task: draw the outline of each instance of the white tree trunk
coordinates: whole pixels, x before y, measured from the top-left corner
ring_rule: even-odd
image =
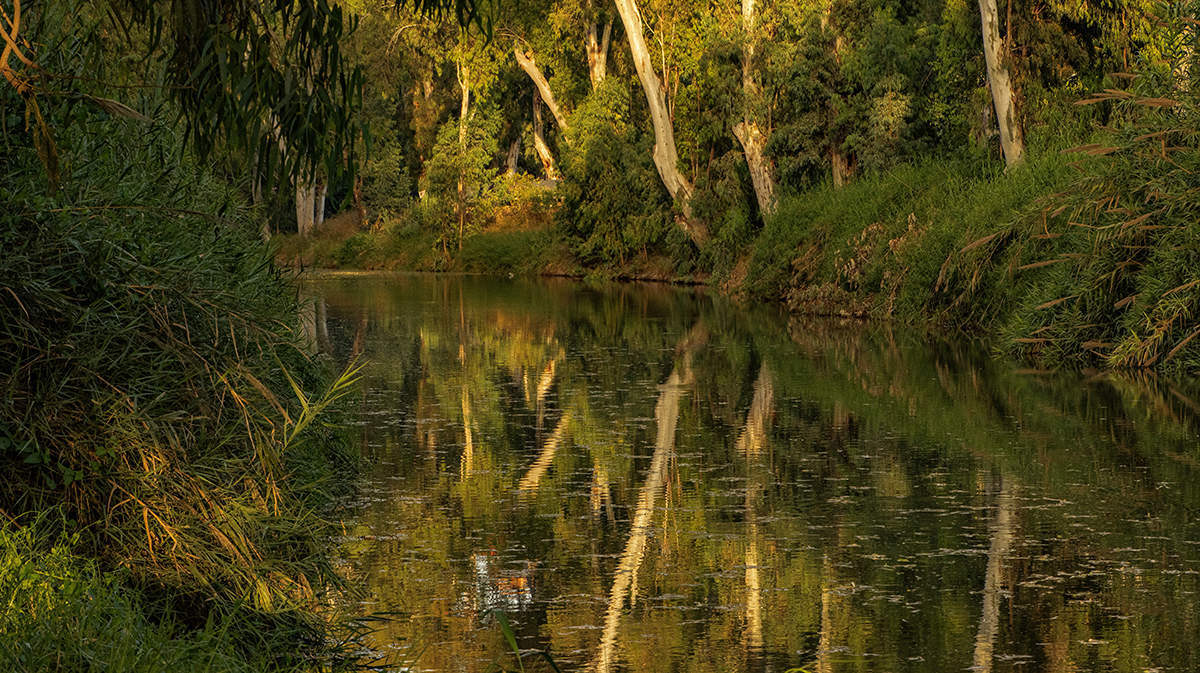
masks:
[[[558,180],[559,176],[553,156],[544,138],[544,134],[539,92],[535,89],[533,93],[533,136],[534,146],[542,165],[546,179]]]
[[[297,178],[295,190],[295,198],[297,222],[297,230],[300,236],[305,237],[311,235],[313,226],[315,187],[312,178]]]
[[[757,17],[755,0],[742,0],[743,25],[745,42],[742,61],[743,107],[743,121],[733,126],[733,132],[743,148],[760,212],[764,219],[775,213],[777,203],[775,183],[775,165],[764,153],[768,132],[759,124],[755,110],[762,102],[761,89],[756,77],[754,60],[757,43]]]
[[[554,117],[560,129],[564,131],[568,129],[567,121],[550,88],[548,81],[534,60],[533,57],[523,52],[519,45],[514,45],[513,52],[518,64],[525,73],[530,77],[542,99]]]
[[[470,97],[469,68],[464,64],[456,63],[456,78],[461,91],[459,122],[459,137],[460,149],[465,148],[466,140],[466,122],[468,117]]]
[[[634,64],[645,94],[650,111],[655,140],[653,159],[661,179],[668,192],[681,205],[685,221],[680,224],[695,244],[702,245],[707,239],[707,230],[701,222],[693,222],[690,201],[694,188],[678,169],[678,154],[674,137],[672,122],[666,103],[661,82],[655,70],[645,41],[641,17],[635,0],[614,0],[625,30]]]
[[[599,30],[599,24],[595,21],[589,22],[586,45],[590,82],[593,90],[597,89],[606,76],[607,72],[607,57],[611,38],[612,18],[605,18],[603,30]]]
[[[1007,166],[1012,166],[1021,162],[1024,154],[1024,144],[1022,132],[1018,122],[1010,72],[1006,62],[1006,52],[998,31],[998,14],[995,0],[979,0],[984,50],[988,80],[996,113],[1002,149]]]

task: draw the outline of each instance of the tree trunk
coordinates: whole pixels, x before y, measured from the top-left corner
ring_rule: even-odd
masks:
[[[295,189],[295,198],[297,222],[297,230],[300,236],[307,237],[312,233],[313,225],[315,187],[311,178],[297,178]]]
[[[544,138],[539,91],[535,89],[533,93],[533,134],[534,146],[542,165],[546,178],[552,180],[558,180],[559,176],[553,156]]]
[[[459,139],[460,149],[465,148],[466,140],[466,123],[469,110],[470,93],[469,78],[469,68],[464,64],[456,63],[456,78],[461,91],[459,122]]]
[[[847,155],[842,152],[840,148],[835,144],[831,150],[832,175],[835,188],[840,188],[847,184],[853,176],[854,170],[854,165]]]
[[[517,171],[519,157],[520,153],[521,140],[519,136],[511,142],[505,159],[506,173],[510,176],[514,176]]]
[[[695,244],[702,245],[708,238],[707,229],[701,222],[693,222],[690,201],[694,188],[678,169],[678,155],[671,120],[660,80],[654,69],[652,60],[645,41],[640,13],[634,0],[614,0],[622,21],[629,44],[633,61],[644,91],[650,111],[655,138],[653,159],[663,184],[674,199],[679,202],[684,214],[684,221],[681,226]]]
[[[325,217],[325,207],[327,192],[327,183],[323,180],[316,185],[316,191],[314,199],[314,222],[313,227],[315,231],[318,228],[323,224]]]
[[[467,123],[470,99],[469,76],[469,68],[464,64],[456,63],[456,77],[460,87],[461,94],[459,124],[459,143],[460,157],[465,154]],[[460,167],[460,173],[457,183],[457,200],[456,205],[458,230],[457,231],[457,249],[461,252],[465,228],[466,211],[465,190],[465,178]]]
[[[1024,144],[1022,132],[1018,123],[1010,72],[1006,62],[1007,53],[999,36],[997,7],[995,0],[979,0],[984,50],[988,80],[996,113],[1002,149],[1007,166],[1012,166],[1021,162],[1024,152]]]
[[[610,16],[604,19],[604,25],[602,33],[596,20],[589,23],[587,35],[586,48],[590,81],[593,90],[597,89],[606,76],[607,72],[607,57],[611,38],[612,20]]]
[[[777,203],[775,184],[775,167],[773,162],[764,155],[767,133],[758,122],[756,110],[762,103],[761,88],[756,78],[754,60],[757,43],[756,0],[742,0],[742,7],[745,44],[742,61],[743,107],[743,120],[733,127],[734,134],[742,146],[752,181],[760,213],[764,219],[775,213]]]
[[[560,129],[566,131],[568,127],[565,116],[555,99],[549,85],[548,81],[532,57],[523,52],[519,45],[514,45],[513,52],[519,66],[529,76],[546,105],[554,117]]]

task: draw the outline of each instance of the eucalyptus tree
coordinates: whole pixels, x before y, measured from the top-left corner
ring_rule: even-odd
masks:
[[[691,202],[694,190],[692,183],[679,170],[679,157],[676,145],[673,120],[668,107],[662,81],[657,73],[645,39],[642,15],[635,0],[615,0],[616,8],[622,20],[633,63],[642,87],[649,110],[654,138],[653,158],[655,166],[664,186],[683,212],[683,219],[679,225],[697,246],[703,245],[708,239],[707,226],[693,217]]]
[[[986,59],[988,81],[995,110],[1003,154],[1007,165],[1011,167],[1021,162],[1025,151],[1024,140],[1015,104],[1015,95],[1010,70],[1007,63],[1009,59],[1006,46],[999,33],[999,18],[995,0],[979,0],[984,52]]]

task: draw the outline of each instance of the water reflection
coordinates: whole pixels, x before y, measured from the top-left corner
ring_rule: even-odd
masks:
[[[304,323],[315,347],[341,361],[361,351],[370,359],[356,416],[373,469],[360,498],[346,508],[345,570],[370,588],[365,609],[396,614],[375,636],[393,665],[433,671],[480,671],[505,658],[506,645],[488,612],[507,611],[523,647],[549,648],[563,669],[610,671],[905,671],[1200,671],[1200,541],[1196,395],[1185,385],[1142,377],[1032,374],[995,362],[982,353],[886,328],[783,321],[768,312],[746,312],[694,294],[653,286],[586,287],[569,283],[394,276],[326,279],[308,285],[317,300]]]

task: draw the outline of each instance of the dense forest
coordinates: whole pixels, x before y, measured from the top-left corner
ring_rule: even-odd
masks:
[[[1193,328],[1188,305],[1200,296],[1187,262],[1194,200],[1188,177],[1195,158],[1195,25],[1187,3],[1012,1],[1006,3],[857,1],[767,3],[561,1],[490,5],[464,29],[449,13],[441,19],[376,3],[347,2],[360,24],[343,48],[364,74],[356,177],[304,179],[293,192],[279,192],[272,208],[275,229],[304,234],[281,243],[279,259],[307,266],[550,273],[702,281],[751,299],[785,301],[798,311],[970,326],[1000,336],[1001,347],[1050,361],[1136,366],[1179,362]]]

